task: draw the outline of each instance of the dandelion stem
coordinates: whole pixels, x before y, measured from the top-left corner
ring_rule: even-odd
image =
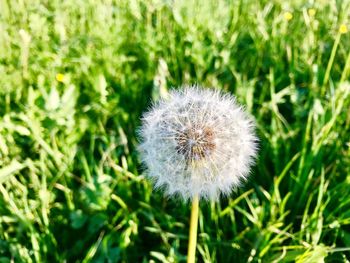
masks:
[[[197,195],[193,197],[192,204],[191,215],[190,224],[189,239],[188,248],[188,252],[187,263],[194,263],[195,261],[195,257],[197,238],[197,232],[198,220],[199,204],[199,200],[198,195]]]

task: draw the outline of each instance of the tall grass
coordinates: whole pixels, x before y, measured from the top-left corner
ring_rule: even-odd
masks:
[[[350,1],[262,1],[137,1],[74,1],[0,0],[0,262],[183,262],[186,257],[189,207],[177,200],[167,200],[144,179],[135,147],[137,143],[136,132],[142,112],[166,90],[184,83],[216,87],[233,93],[257,119],[260,141],[259,159],[246,186],[219,203],[201,203],[197,256],[198,262],[345,262],[350,256],[350,84],[345,81],[349,79],[350,57],[350,34],[339,30],[341,26],[349,28]]]

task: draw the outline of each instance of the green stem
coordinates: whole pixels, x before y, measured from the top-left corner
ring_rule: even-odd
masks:
[[[342,73],[340,82],[342,82],[346,79],[348,72],[350,68],[350,51],[347,57],[346,63],[344,69]]]
[[[325,91],[325,87],[329,79],[330,73],[334,60],[339,43],[340,42],[341,34],[339,31],[334,42],[333,47],[331,53],[330,59],[329,59],[325,74],[325,76],[323,82],[321,93],[321,95],[323,95]]]
[[[198,220],[199,204],[199,200],[198,195],[197,195],[193,197],[192,204],[191,215],[190,224],[189,239],[188,248],[188,252],[187,263],[194,263],[195,261],[196,246],[197,240],[197,234]]]

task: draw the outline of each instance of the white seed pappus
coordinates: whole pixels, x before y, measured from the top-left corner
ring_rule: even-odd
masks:
[[[253,120],[236,101],[233,96],[213,89],[201,88],[197,86],[187,87],[171,91],[167,99],[162,99],[153,105],[152,109],[143,116],[140,132],[141,142],[139,146],[142,161],[147,168],[146,175],[154,181],[155,187],[163,189],[167,195],[173,195],[178,196],[187,201],[191,199],[196,195],[203,199],[217,199],[221,195],[228,195],[246,179],[257,152],[257,138],[255,134],[255,126]]]

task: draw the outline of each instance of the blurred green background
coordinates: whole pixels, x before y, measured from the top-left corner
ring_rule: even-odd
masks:
[[[201,202],[197,254],[198,262],[349,262],[350,254],[350,84],[346,82],[350,72],[350,1],[252,1],[200,1],[140,0],[122,1],[80,0],[74,1],[0,0],[0,262],[185,262],[190,206],[174,199],[167,199],[145,179],[136,150],[138,140],[136,134],[142,113],[164,92],[173,87],[196,83],[208,87],[215,87],[234,94],[256,119],[260,141],[259,157],[250,177],[244,187],[218,203]]]

